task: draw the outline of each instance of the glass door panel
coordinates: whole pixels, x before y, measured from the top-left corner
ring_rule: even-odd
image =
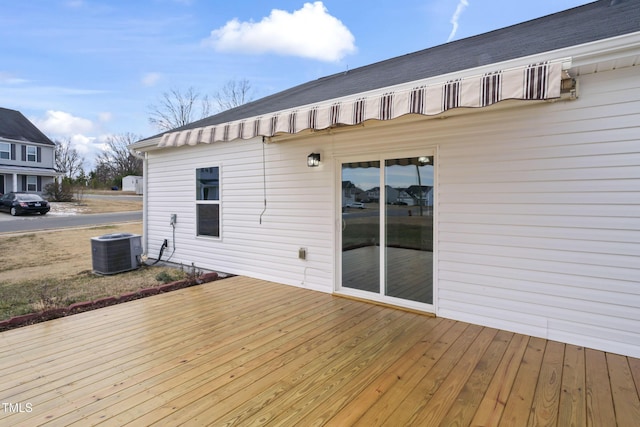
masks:
[[[433,217],[434,195],[434,177],[433,156],[417,157],[385,160],[384,178],[385,182],[385,235],[385,295],[428,304],[433,304]]]
[[[380,187],[380,162],[376,161],[343,163],[341,172],[342,194],[342,286],[348,288],[371,292],[380,293],[380,205],[379,201]]]

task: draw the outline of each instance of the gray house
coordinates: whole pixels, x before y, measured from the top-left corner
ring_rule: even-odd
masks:
[[[0,193],[5,193],[13,191],[21,191],[41,193],[46,185],[54,181],[55,177],[59,175],[55,170],[55,144],[21,113],[17,111],[4,108],[0,108]]]
[[[601,0],[523,23],[321,78],[134,144],[133,149],[145,155],[144,245],[150,257],[158,256],[165,240],[169,243],[173,261],[379,303],[390,304],[443,317],[632,356],[640,356],[640,0]],[[432,188],[431,194],[419,194],[434,208],[414,209],[387,202],[395,188]],[[378,187],[380,195],[361,210],[343,210],[345,187],[367,191]]]

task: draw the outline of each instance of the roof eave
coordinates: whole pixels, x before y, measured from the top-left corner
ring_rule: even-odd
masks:
[[[150,138],[138,141],[128,146],[129,151],[142,153],[159,149],[158,144],[160,140],[160,136]]]

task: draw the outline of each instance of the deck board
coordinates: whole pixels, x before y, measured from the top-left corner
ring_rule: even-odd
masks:
[[[0,333],[0,402],[30,404],[30,412],[0,411],[0,425],[24,426],[45,425],[249,425],[487,425],[630,425],[640,418],[640,360],[632,358],[362,302],[244,277],[236,277]]]
[[[546,346],[540,374],[538,380],[528,425],[533,426],[553,426],[557,425],[558,410],[559,406],[564,356],[565,345],[558,342],[549,341]]]
[[[587,426],[592,427],[611,425],[615,425],[616,421],[606,359],[606,355],[602,352],[586,349],[585,354],[585,371],[590,374],[586,378],[586,408],[587,412],[586,416]]]
[[[504,340],[504,344],[497,348],[497,353],[491,355],[491,359],[486,362],[487,368],[488,384],[483,393],[481,389],[469,396],[462,396],[459,400],[460,411],[468,413],[467,417],[461,417],[457,424],[453,424],[453,419],[451,425],[495,425],[500,419],[504,410],[504,406],[511,390],[526,347],[527,341],[525,336],[511,334],[507,337],[501,338],[499,333],[498,337]],[[474,399],[481,399],[469,410],[466,403]],[[498,364],[493,368],[489,369],[492,364]],[[473,418],[467,421],[467,418],[472,416]]]

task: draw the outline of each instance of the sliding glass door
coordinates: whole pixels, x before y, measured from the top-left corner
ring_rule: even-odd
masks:
[[[380,161],[367,161],[363,162],[346,163],[342,165],[342,286],[349,288],[378,293],[380,292],[380,205],[377,194],[380,177]]]
[[[370,293],[373,298],[397,302],[401,300],[433,305],[433,220],[434,198],[434,157],[428,153],[422,153],[427,155],[382,157],[370,160],[341,162],[341,219],[342,223],[341,242],[341,286],[343,290],[361,293],[364,298]]]
[[[428,304],[433,303],[433,190],[433,157],[429,156],[385,160],[385,187],[386,191],[385,220],[385,295]]]

